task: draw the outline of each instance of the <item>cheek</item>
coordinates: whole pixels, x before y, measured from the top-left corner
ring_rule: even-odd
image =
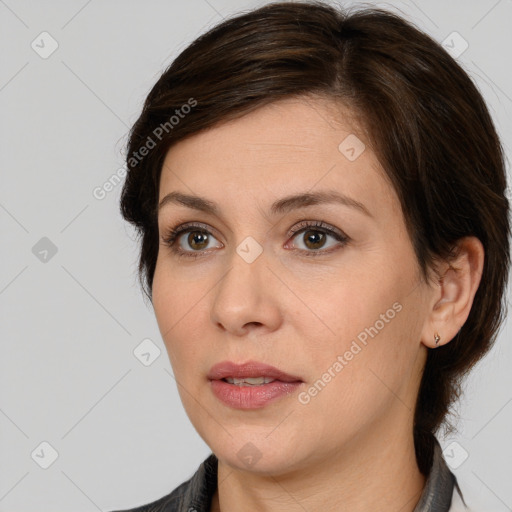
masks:
[[[298,326],[303,334],[302,339],[311,341],[311,347],[323,348],[317,353],[327,355],[337,354],[341,351],[348,350],[352,340],[359,340],[362,346],[372,338],[382,338],[381,334],[390,331],[390,325],[399,322],[401,293],[398,279],[391,275],[372,276],[367,269],[366,273],[358,271],[344,272],[316,279],[311,278],[305,281],[293,283],[293,287],[304,306],[295,307],[294,318],[289,319]]]
[[[180,280],[172,273],[166,271],[164,267],[157,262],[153,283],[153,290],[152,299],[154,311],[162,339],[167,349],[170,361],[175,372],[181,369],[184,364],[176,364],[178,360],[181,363],[189,361],[194,365],[193,361],[204,347],[204,340],[205,336],[204,327],[200,325],[199,319],[204,318],[205,311],[204,290],[201,286],[193,286]]]
[[[338,280],[340,285],[325,285],[324,294],[309,295],[310,305],[317,315],[308,314],[296,315],[297,327],[300,331],[310,365],[308,372],[309,383],[313,384],[320,379],[319,387],[325,406],[335,403],[336,408],[343,409],[357,403],[362,409],[375,403],[375,396],[380,400],[392,394],[389,390],[400,387],[413,363],[415,355],[414,341],[419,335],[419,325],[416,320],[416,308],[413,302],[414,298],[407,290],[406,280],[390,272],[387,276],[381,275],[380,279],[368,279],[363,275]]]

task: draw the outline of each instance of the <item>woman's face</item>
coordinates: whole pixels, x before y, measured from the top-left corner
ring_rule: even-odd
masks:
[[[233,467],[276,473],[321,462],[362,446],[375,446],[396,436],[411,437],[414,406],[427,349],[421,342],[427,319],[428,289],[420,274],[397,197],[361,133],[356,132],[333,102],[318,100],[285,99],[177,143],[166,156],[161,176],[159,202],[172,193],[202,198],[216,210],[206,211],[202,202],[184,198],[167,199],[158,212],[160,243],[153,285],[153,306],[186,412],[195,428],[219,459]],[[270,365],[297,378],[295,385],[278,382],[243,387],[208,378],[212,366],[225,361],[241,364],[251,361]],[[168,246],[164,241],[170,229],[194,222]]]

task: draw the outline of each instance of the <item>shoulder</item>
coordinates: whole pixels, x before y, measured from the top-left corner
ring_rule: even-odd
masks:
[[[191,485],[191,478],[178,486],[170,493],[153,502],[134,508],[111,511],[112,512],[178,512],[184,496]]]
[[[210,503],[217,486],[217,459],[212,452],[202,463],[192,477],[178,486],[170,493],[153,502],[135,508],[112,511],[110,512],[189,512],[194,509],[201,510],[205,510],[209,509]]]

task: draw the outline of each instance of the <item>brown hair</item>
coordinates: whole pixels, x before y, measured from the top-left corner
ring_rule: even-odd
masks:
[[[340,102],[358,115],[367,131],[371,145],[398,195],[410,237],[424,278],[428,278],[437,258],[451,260],[456,241],[465,236],[476,236],[486,249],[483,273],[468,319],[452,341],[428,353],[415,410],[414,438],[419,471],[428,476],[433,456],[434,434],[445,419],[451,404],[460,394],[462,378],[490,348],[504,319],[505,303],[504,293],[508,274],[510,227],[503,150],[483,98],[464,70],[437,42],[394,13],[374,8],[357,9],[351,12],[316,1],[298,3],[275,2],[228,19],[193,41],[171,64],[151,90],[130,135],[126,160],[128,171],[121,198],[122,216],[136,227],[141,238],[139,276],[145,294],[150,300],[159,244],[157,214],[160,175],[164,157],[172,144],[222,121],[233,119],[280,98],[313,94]]]

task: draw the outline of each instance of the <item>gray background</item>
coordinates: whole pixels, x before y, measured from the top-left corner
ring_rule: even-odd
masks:
[[[123,165],[123,148],[128,130],[139,114],[142,101],[159,74],[184,47],[202,32],[230,14],[267,3],[262,1],[207,0],[167,1],[76,0],[43,2],[15,0],[0,0],[0,38],[2,59],[0,69],[0,138],[1,160],[0,218],[3,247],[0,271],[0,511],[18,512],[95,511],[134,506],[160,498],[190,476],[210,451],[191,425],[182,407],[176,385],[151,307],[145,304],[136,281],[137,247],[132,230],[118,214],[119,184],[100,201],[92,195]],[[459,432],[440,440],[465,492],[488,512],[512,510],[511,464],[512,364],[509,323],[501,330],[497,345],[467,381],[466,394],[457,410],[460,414]],[[368,3],[399,11],[441,42],[456,30],[469,45],[458,58],[486,97],[509,156],[512,137],[511,0],[453,1],[411,1]],[[152,354],[141,361],[133,352],[145,340],[140,351]],[[456,51],[463,49],[463,40],[451,38]],[[53,44],[59,47],[49,56]]]

